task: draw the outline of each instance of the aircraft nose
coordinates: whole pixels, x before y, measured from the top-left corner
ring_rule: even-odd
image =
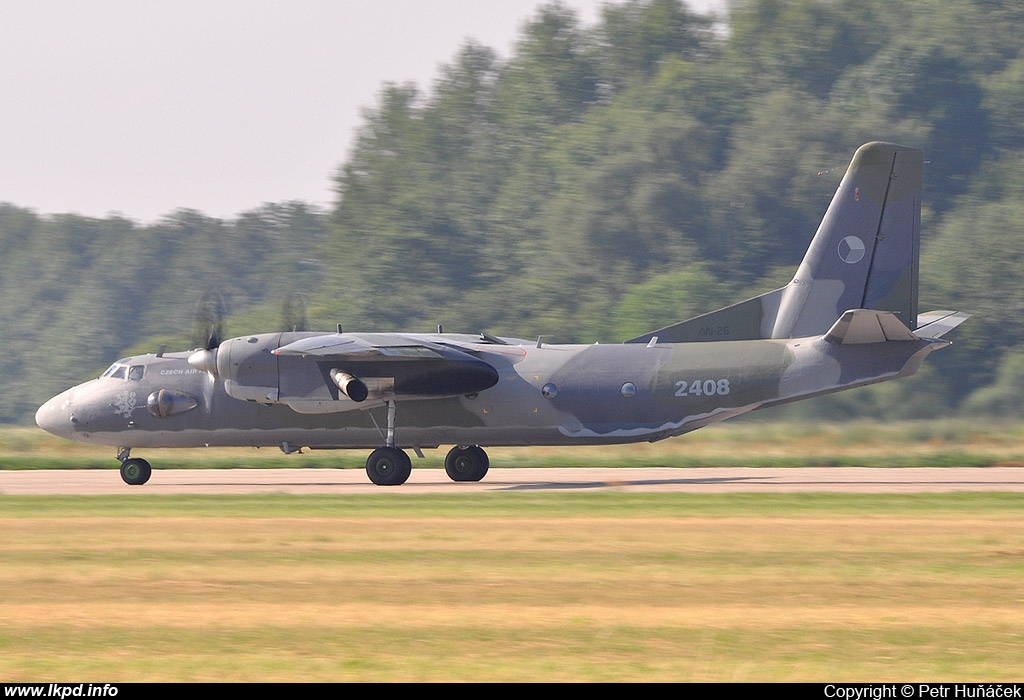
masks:
[[[70,391],[66,391],[45,402],[37,411],[35,415],[36,424],[47,432],[66,439],[73,439],[73,424],[71,418],[71,398]]]

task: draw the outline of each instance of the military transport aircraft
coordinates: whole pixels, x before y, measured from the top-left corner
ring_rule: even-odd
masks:
[[[490,463],[483,446],[610,444],[660,440],[765,407],[911,375],[929,353],[950,343],[938,339],[969,315],[945,310],[918,315],[918,260],[923,155],[917,150],[875,141],[858,149],[792,281],[784,288],[617,344],[563,345],[478,334],[420,333],[281,332],[231,338],[190,352],[158,353],[118,360],[100,377],[65,391],[44,404],[35,415],[38,426],[63,438],[118,447],[122,478],[129,484],[144,484],[152,474],[149,462],[129,455],[136,448],[219,446],[277,446],[287,454],[301,449],[373,448],[365,467],[371,482],[381,485],[402,485],[412,472],[408,450],[454,444],[444,463],[454,481],[480,481]]]

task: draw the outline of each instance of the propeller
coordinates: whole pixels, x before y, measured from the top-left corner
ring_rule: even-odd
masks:
[[[205,336],[206,340],[204,347],[195,351],[189,356],[187,361],[192,367],[207,372],[211,377],[215,377],[217,373],[217,355],[220,342],[219,337],[223,330],[223,319],[226,314],[226,306],[223,298],[216,288],[207,288],[200,296],[195,308],[193,320],[193,337],[197,341]]]
[[[195,350],[186,360],[192,367],[206,372],[212,376],[216,376],[217,372],[217,358],[219,345],[219,341],[215,333],[211,333],[204,348]]]

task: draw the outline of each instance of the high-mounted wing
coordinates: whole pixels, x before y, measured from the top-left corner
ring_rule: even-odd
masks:
[[[370,359],[374,360],[387,359],[397,360],[408,359],[440,359],[449,356],[444,347],[408,336],[388,334],[369,335],[339,334],[333,334],[304,338],[271,351],[275,355],[356,360]]]
[[[490,364],[460,349],[418,337],[396,334],[347,334],[340,333],[302,338],[270,351],[282,360],[279,366],[279,400],[299,412],[329,412],[349,410],[367,399],[373,400],[442,398],[476,393],[495,385],[499,378],[497,370]]]

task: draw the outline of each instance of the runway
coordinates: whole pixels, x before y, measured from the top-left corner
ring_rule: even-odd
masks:
[[[116,470],[64,470],[0,471],[0,495],[53,495],[236,494],[278,493],[299,494],[413,494],[432,493],[465,494],[493,492],[590,492],[606,490],[641,492],[730,493],[752,492],[763,493],[823,492],[844,493],[935,493],[965,491],[1024,492],[1024,467],[960,468],[606,468],[492,468],[481,483],[453,483],[441,469],[414,469],[406,484],[396,487],[378,487],[369,482],[363,469],[290,469],[154,470],[150,482],[142,486],[127,486]]]

